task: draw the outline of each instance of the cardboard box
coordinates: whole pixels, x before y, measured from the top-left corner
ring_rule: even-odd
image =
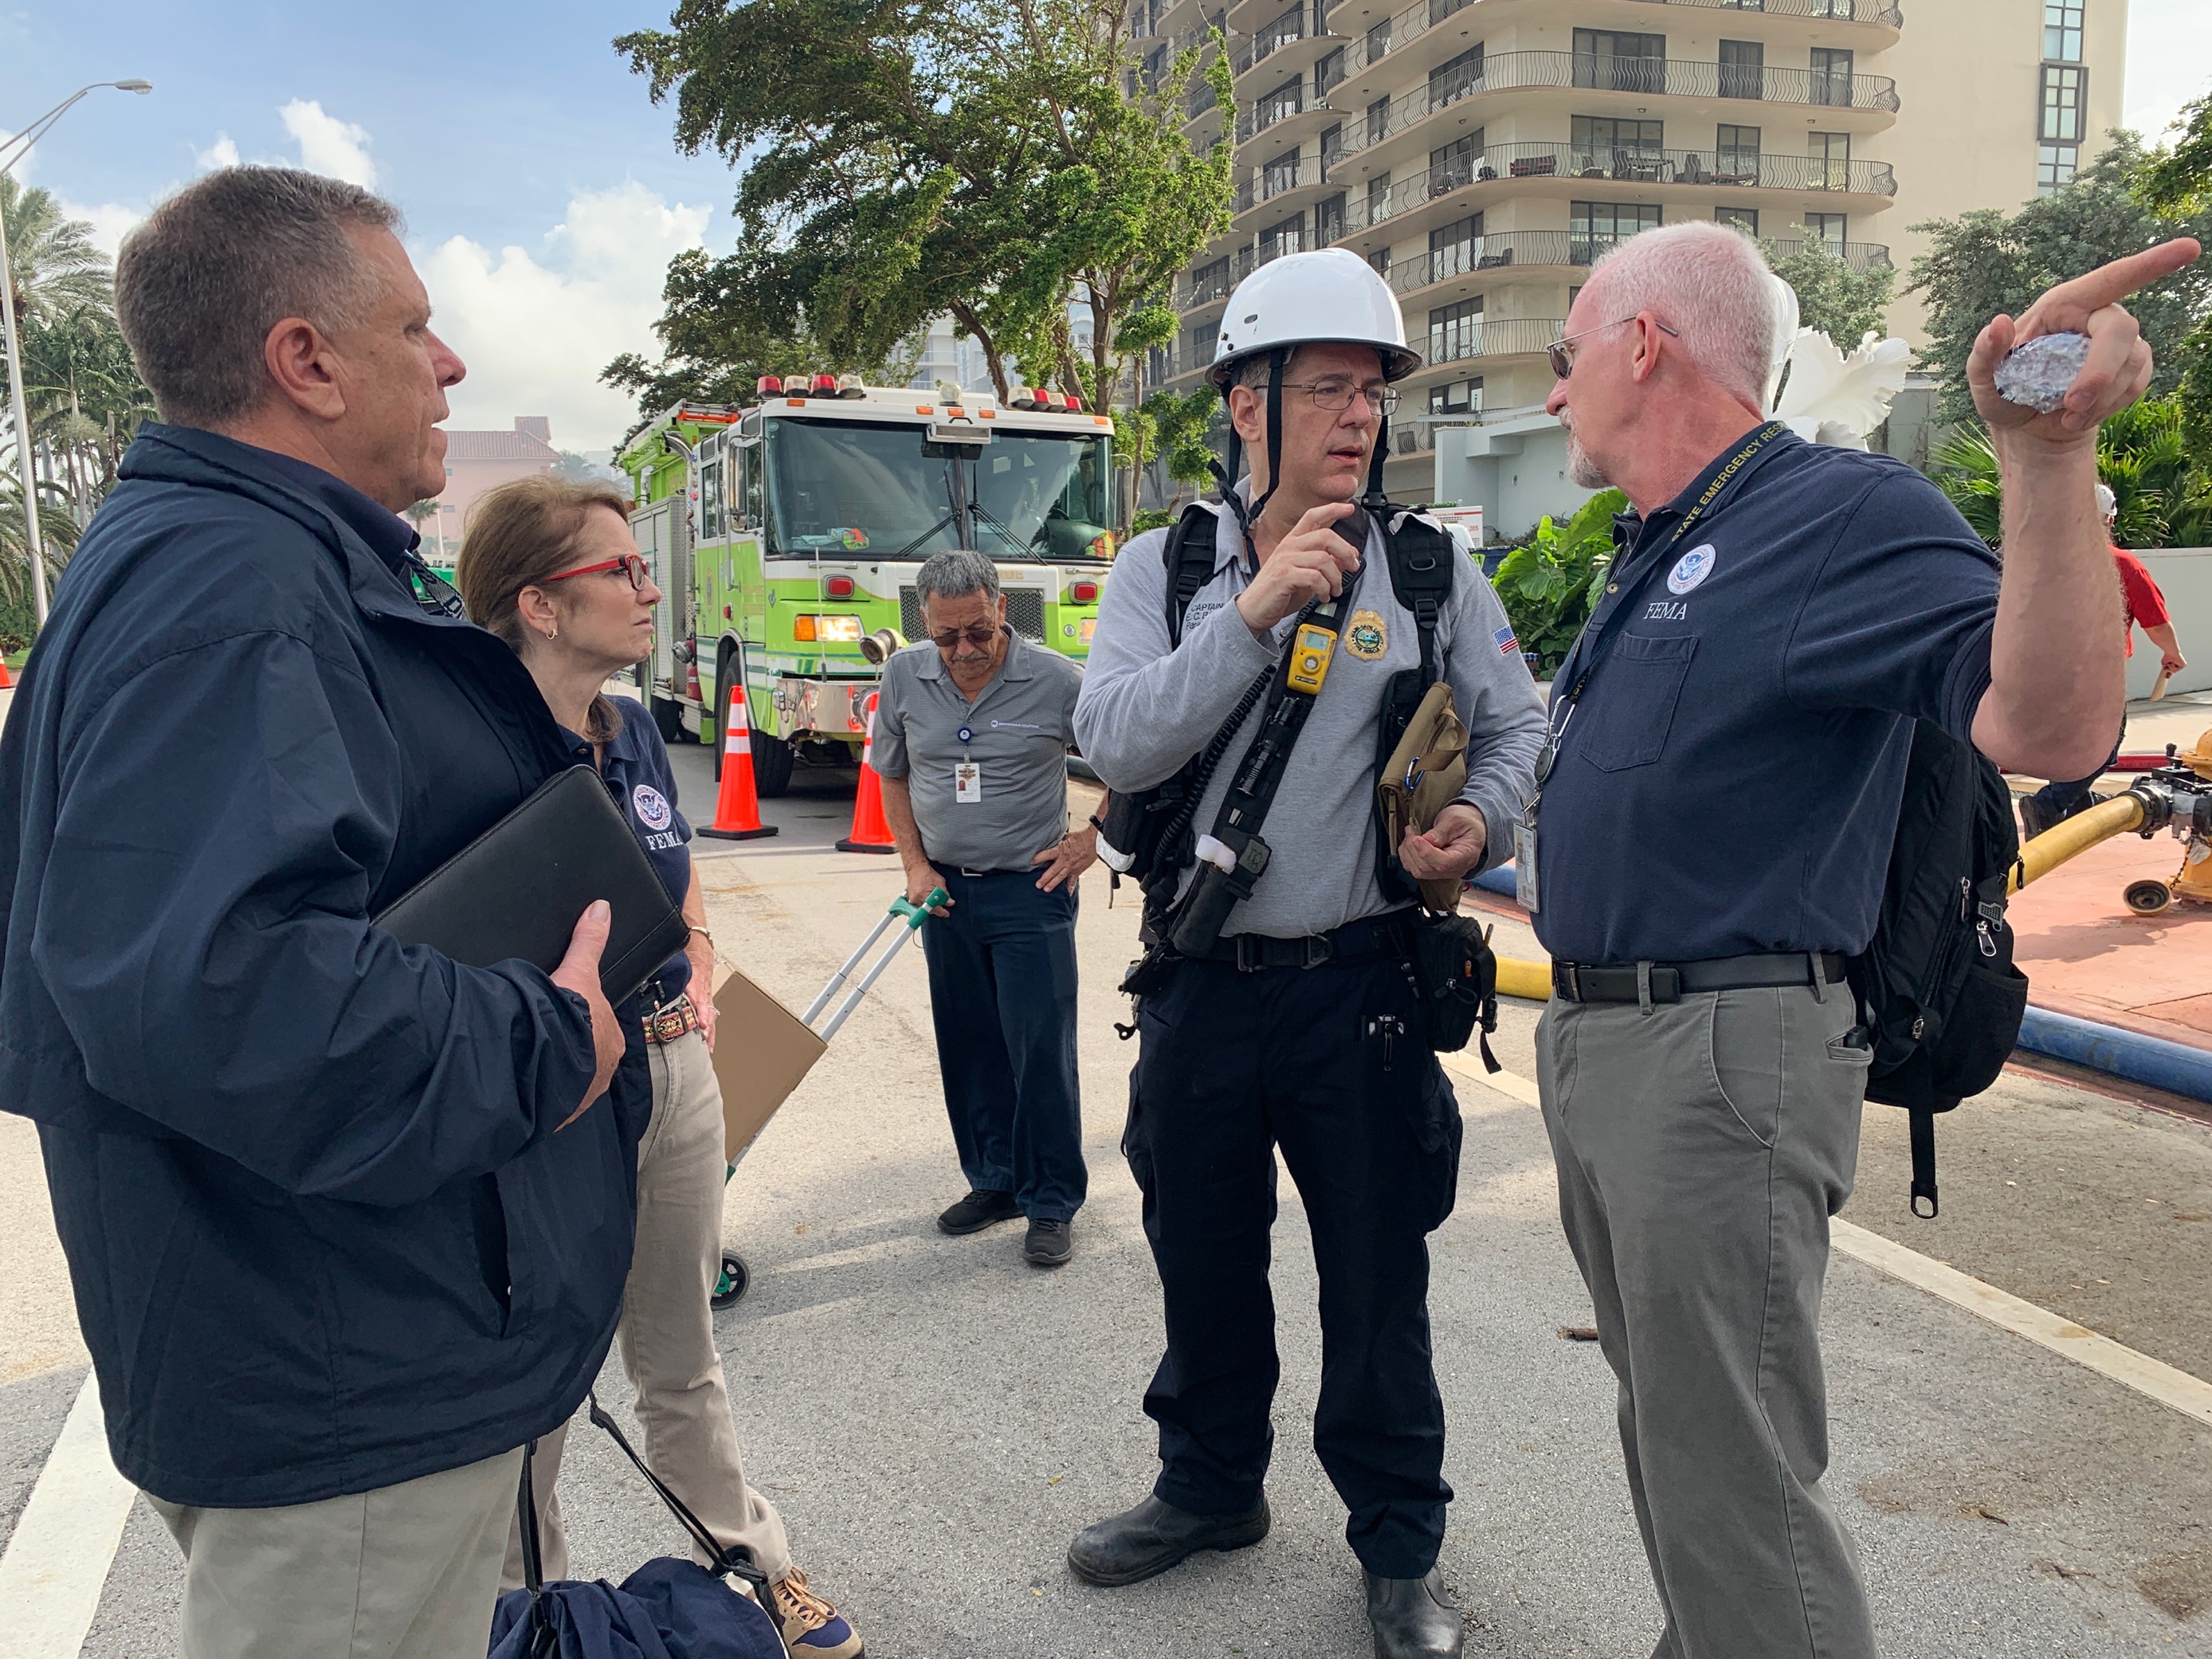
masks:
[[[714,1063],[722,1097],[726,1133],[726,1160],[734,1163],[823,1054],[827,1044],[795,1014],[740,972],[717,968],[723,975],[714,997],[718,1018]]]

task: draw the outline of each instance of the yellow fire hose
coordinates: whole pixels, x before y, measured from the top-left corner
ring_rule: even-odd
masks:
[[[2093,847],[2118,836],[2141,830],[2149,810],[2143,796],[2132,791],[2115,796],[2067,819],[2023,844],[2008,890],[2014,893]],[[1541,1002],[1551,995],[1551,963],[1500,957],[1498,963],[1497,990],[1501,995]]]

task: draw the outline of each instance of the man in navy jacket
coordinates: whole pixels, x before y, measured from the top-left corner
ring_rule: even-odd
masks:
[[[118,317],[167,424],[146,424],[61,583],[0,745],[0,1102],[34,1120],[117,1466],[152,1498],[186,1555],[183,1651],[188,1655],[483,1654],[523,1443],[568,1417],[603,1362],[630,1255],[635,1140],[649,1107],[645,1065],[598,988],[605,907],[588,912],[560,969],[469,968],[378,931],[370,919],[568,763],[558,730],[512,651],[448,609],[398,510],[443,488],[445,392],[464,368],[435,335],[389,204],[347,184],[273,168],[215,173],[163,204],[124,246],[117,277]]]

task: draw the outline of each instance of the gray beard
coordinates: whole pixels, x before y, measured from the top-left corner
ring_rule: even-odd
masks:
[[[1595,490],[1610,487],[1613,482],[1601,466],[1589,454],[1576,435],[1571,426],[1565,428],[1567,434],[1567,470],[1570,479],[1578,487]]]

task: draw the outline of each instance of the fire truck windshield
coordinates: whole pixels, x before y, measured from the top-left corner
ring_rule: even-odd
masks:
[[[872,557],[917,559],[962,545],[954,487],[956,476],[963,489],[972,545],[993,558],[1066,561],[1097,558],[1091,550],[1108,531],[1111,462],[1106,437],[1028,434],[1000,427],[990,443],[975,447],[928,445],[923,427],[813,419],[775,419],[766,422],[767,479],[776,548],[786,554],[866,554]]]

